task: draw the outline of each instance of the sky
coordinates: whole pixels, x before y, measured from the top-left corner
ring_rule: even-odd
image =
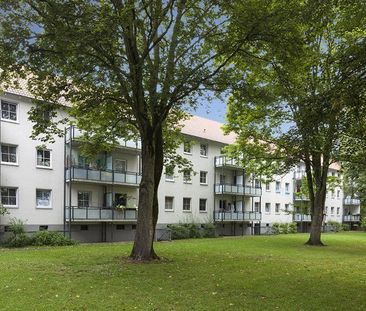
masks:
[[[208,103],[207,101],[203,101],[199,104],[197,109],[191,113],[205,118],[217,121],[223,123],[225,122],[226,104],[226,102],[218,99],[214,99]]]

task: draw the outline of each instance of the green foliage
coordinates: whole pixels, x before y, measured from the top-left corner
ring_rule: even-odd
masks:
[[[24,223],[22,220],[15,218],[11,218],[10,222],[9,223],[9,231],[11,232],[11,236],[5,241],[5,245],[8,247],[22,247],[27,246],[31,244],[31,239],[26,235],[24,227]]]
[[[70,239],[66,237],[61,233],[52,231],[40,231],[33,234],[31,240],[31,244],[35,246],[58,246],[75,245],[76,243],[75,241]]]
[[[350,231],[350,225],[348,224],[342,224],[342,231]]]
[[[362,217],[361,222],[361,226],[364,230],[365,232],[366,230],[366,217]]]
[[[203,224],[201,225],[193,223],[185,223],[183,224],[172,224],[168,226],[171,231],[171,236],[173,240],[181,239],[198,238],[208,238],[215,237],[216,235],[216,228],[214,224],[212,223]]]
[[[339,232],[343,230],[343,228],[342,224],[336,221],[330,221],[326,223],[328,224],[327,225],[331,226],[333,231],[335,232]]]
[[[273,234],[284,234],[297,233],[297,224],[295,223],[273,223],[272,226],[272,230]]]
[[[0,205],[0,216],[2,216],[10,214],[8,210],[1,204]]]

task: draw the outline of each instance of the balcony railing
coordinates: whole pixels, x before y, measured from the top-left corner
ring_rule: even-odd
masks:
[[[343,221],[346,222],[359,222],[360,220],[360,215],[344,215],[343,217]]]
[[[139,140],[132,140],[118,139],[117,141],[120,147],[121,147],[140,150],[141,148],[141,141]],[[82,136],[83,134],[83,132],[79,129],[74,126],[72,126],[66,129],[66,142],[69,142],[71,138],[72,139],[76,139],[76,140]]]
[[[223,184],[216,184],[215,187],[215,193],[218,194],[234,194],[252,196],[261,196],[262,194],[262,189],[259,187],[245,186],[241,185]]]
[[[297,213],[293,215],[293,220],[296,222],[300,222],[304,221],[308,222],[311,221],[311,215],[305,214],[303,214]]]
[[[360,205],[360,200],[355,198],[347,197],[344,200],[344,205],[356,205],[356,206]]]
[[[294,178],[297,180],[301,180],[304,176],[305,178],[306,174],[305,170],[296,170],[294,173]]]
[[[119,221],[137,221],[137,210],[128,210],[130,209],[121,210],[112,208],[100,207],[82,207],[73,206],[69,207],[66,207],[66,217],[67,221],[114,221],[112,220]]]
[[[245,211],[243,212],[215,212],[215,221],[260,221],[262,217],[260,212]]]
[[[240,164],[236,159],[232,159],[224,156],[216,156],[215,159],[215,166],[218,167],[228,167],[241,168]]]
[[[88,168],[84,168],[72,166],[72,167],[66,169],[66,181],[73,180],[86,181],[117,184],[133,185],[138,186],[141,180],[141,175],[135,172],[124,172],[109,170],[97,170]]]
[[[306,196],[302,194],[294,194],[294,200],[297,201],[309,201],[309,197]]]

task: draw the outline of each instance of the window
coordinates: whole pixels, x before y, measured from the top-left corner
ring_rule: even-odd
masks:
[[[174,197],[172,197],[166,196],[165,199],[165,210],[168,211],[173,211],[173,207]]]
[[[279,181],[276,181],[276,189],[275,187],[276,192],[280,192],[280,188],[281,184]]]
[[[183,198],[183,211],[191,211],[191,198]]]
[[[285,211],[286,213],[289,212],[289,204],[285,204]]]
[[[220,181],[220,184],[225,184],[226,178],[226,176],[225,175],[221,175],[220,173],[220,179],[219,177]],[[236,182],[235,183],[236,185]]]
[[[285,190],[286,194],[290,193],[290,188],[289,190],[290,184],[289,183],[285,183]]]
[[[48,225],[40,225],[39,227],[39,231],[48,231]]]
[[[121,224],[117,224],[116,226],[116,230],[125,230],[125,225]]]
[[[51,167],[51,151],[49,150],[41,149],[37,149],[37,166],[46,167]]]
[[[190,170],[186,170],[184,171],[183,172],[183,182],[186,183],[191,183],[191,172]]]
[[[17,163],[17,148],[16,146],[6,145],[1,145],[1,162],[10,163]]]
[[[280,213],[280,203],[276,203],[275,206],[275,213],[278,214]]]
[[[333,189],[331,192],[331,198],[334,199],[335,198],[335,194]]]
[[[259,179],[255,179],[255,188],[260,188],[261,187],[260,184],[260,180]]]
[[[134,223],[132,226],[132,230],[136,230],[136,225]]]
[[[90,205],[91,193],[89,192],[85,192],[79,191],[78,194],[78,207],[89,207]]]
[[[5,120],[16,121],[17,121],[17,104],[8,102],[6,101],[1,101],[1,119]]]
[[[207,157],[208,153],[208,145],[204,144],[200,144],[200,155],[206,157]]]
[[[88,225],[80,225],[80,231],[88,231]]]
[[[167,166],[165,169],[165,180],[168,181],[174,181],[174,166]]]
[[[185,141],[184,144],[184,153],[191,154],[192,152],[191,147],[191,143],[187,141]]]
[[[125,160],[119,159],[115,159],[114,162],[114,171],[118,173],[125,173],[127,169],[127,161]]]
[[[13,188],[3,187],[1,189],[1,204],[2,204],[7,207],[16,207],[17,205],[17,188]]]
[[[337,198],[340,198],[340,190],[337,190]]]
[[[51,208],[51,190],[45,190],[37,189],[36,192],[36,207],[39,208]]]
[[[202,171],[200,173],[200,183],[203,184],[207,184],[207,173],[208,172]]]
[[[259,202],[255,202],[254,205],[255,212],[260,212],[260,207]]]
[[[337,207],[337,215],[340,215],[340,209],[341,208]]]
[[[270,191],[270,183],[268,183],[270,182],[266,183],[266,187],[265,185],[266,191]]]
[[[331,215],[334,215],[334,207],[331,207]]]
[[[328,210],[328,206],[325,207],[326,214],[327,216],[329,211]]]
[[[265,203],[265,211],[266,213],[270,213],[271,211],[271,203]]]
[[[207,199],[199,199],[199,211],[201,212],[205,212],[207,211],[206,204],[207,206],[206,202],[207,204]]]

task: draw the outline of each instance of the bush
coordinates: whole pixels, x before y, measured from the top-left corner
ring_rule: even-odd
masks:
[[[272,226],[272,233],[275,234],[282,234],[297,233],[297,227],[296,223],[273,223]]]
[[[286,223],[282,223],[279,225],[280,229],[280,233],[283,234],[288,234],[288,224]]]
[[[350,225],[348,224],[342,224],[342,230],[345,231],[350,231]]]
[[[167,226],[171,229],[171,237],[173,240],[178,239],[188,239],[190,236],[189,228],[186,227],[181,225],[171,225]]]
[[[363,217],[361,220],[361,226],[364,230],[365,232],[366,230],[366,217]]]
[[[206,224],[202,224],[202,237],[209,238],[217,237],[216,236],[216,228],[214,224],[212,223],[208,223]]]
[[[288,225],[288,232],[291,233],[297,233],[297,224],[294,222],[290,223]]]
[[[74,245],[76,242],[58,232],[50,231],[40,231],[32,235],[31,241],[32,245],[37,246],[59,246]]]
[[[10,222],[9,223],[9,230],[12,234],[12,236],[5,242],[5,246],[10,247],[23,247],[27,246],[31,244],[31,239],[25,234],[24,223],[21,219],[11,218]]]
[[[342,231],[342,224],[336,221],[330,221],[329,220],[328,225],[332,227],[334,232],[338,232]]]

